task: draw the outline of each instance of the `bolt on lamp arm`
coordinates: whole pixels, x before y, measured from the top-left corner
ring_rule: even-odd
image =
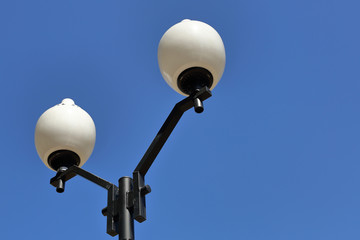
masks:
[[[188,97],[181,101],[176,104],[154,139],[135,169],[133,173],[134,215],[135,220],[142,222],[146,220],[146,214],[145,195],[151,191],[151,188],[147,185],[145,185],[144,177],[154,161],[156,157],[172,132],[185,111],[189,110],[190,108],[194,107],[197,113],[201,113],[203,110],[203,106],[202,101],[203,101],[212,96],[211,92],[208,87],[203,87],[203,88],[195,92]]]

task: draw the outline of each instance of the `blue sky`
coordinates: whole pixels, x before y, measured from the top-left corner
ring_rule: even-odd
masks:
[[[192,1],[48,0],[5,0],[0,2],[0,70],[2,115],[0,119],[2,163],[0,209],[0,239],[114,239],[105,233],[106,219],[101,214],[101,210],[106,204],[106,191],[78,177],[67,183],[65,194],[58,194],[48,181],[55,174],[45,167],[37,155],[34,144],[34,129],[38,118],[46,110],[68,96],[91,115],[97,127],[97,138],[94,152],[83,168],[114,183],[122,176],[130,175],[172,108],[183,97],[168,87],[162,78],[157,63],[157,48],[160,38],[169,27],[186,18],[203,21],[214,27],[222,37],[226,48],[227,61],[223,77],[213,92],[213,96],[205,102],[205,112],[199,115],[190,110],[183,117],[156,160],[145,180],[154,190],[147,197],[148,221],[135,225],[136,239],[177,239],[311,240],[360,239],[360,110],[360,63],[359,0],[286,0]]]

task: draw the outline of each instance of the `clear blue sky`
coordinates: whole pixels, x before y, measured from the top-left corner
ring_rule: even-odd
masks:
[[[105,233],[106,219],[101,214],[101,210],[106,204],[106,191],[79,177],[68,182],[65,193],[58,194],[48,181],[55,174],[45,167],[37,155],[34,144],[34,130],[37,119],[47,109],[69,97],[90,114],[96,123],[97,139],[94,152],[83,168],[114,183],[122,176],[130,175],[175,103],[183,97],[169,88],[161,76],[157,63],[157,46],[162,35],[169,27],[186,18],[203,21],[213,26],[223,38],[227,55],[227,62],[223,77],[213,92],[213,97],[206,101],[204,114],[198,115],[191,110],[185,114],[149,171],[146,180],[153,190],[147,197],[148,220],[142,224],[136,223],[135,230],[137,240],[168,239],[315,240],[360,240],[360,234],[360,31],[360,2],[355,0],[254,0],[192,1],[50,0],[2,0],[0,4],[0,61],[1,101],[0,136],[1,156],[0,239],[62,240],[67,239],[115,239]]]

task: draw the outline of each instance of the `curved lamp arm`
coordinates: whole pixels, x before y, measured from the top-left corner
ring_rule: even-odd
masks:
[[[190,108],[194,107],[196,112],[201,113],[203,110],[203,106],[202,101],[203,101],[212,96],[211,92],[208,87],[203,87],[203,88],[195,92],[191,95],[183,100],[177,103],[174,107],[154,139],[135,169],[133,173],[134,214],[134,218],[139,222],[142,222],[146,220],[146,214],[145,195],[151,191],[150,187],[144,183],[144,179],[145,175],[151,166],[155,159],[185,111],[189,110]]]

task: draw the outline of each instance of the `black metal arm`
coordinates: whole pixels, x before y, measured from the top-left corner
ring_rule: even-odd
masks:
[[[107,217],[107,233],[113,236],[119,235],[119,239],[125,239],[134,240],[134,219],[140,222],[146,221],[146,214],[145,195],[151,192],[150,186],[146,185],[144,178],[155,159],[185,111],[193,107],[198,114],[203,111],[203,103],[201,102],[212,96],[208,86],[196,91],[188,97],[176,104],[149,147],[133,172],[133,180],[129,177],[123,177],[119,179],[119,187],[113,184],[76,166],[72,166],[68,168],[61,167],[55,176],[49,182],[56,188],[57,192],[64,192],[65,186],[65,182],[78,175],[79,175],[100,186],[108,190],[108,200],[107,207],[102,210],[103,215]]]
[[[149,169],[168,138],[182,116],[184,112],[195,106],[197,108],[194,110],[202,112],[203,109],[202,102],[203,101],[212,96],[210,90],[206,87],[205,87],[190,96],[179,102],[175,105],[151,144],[135,169],[134,172],[138,172],[142,175],[145,175]]]
[[[74,165],[67,169],[63,168],[59,170],[55,177],[54,177],[50,180],[50,184],[57,188],[58,193],[59,192],[63,192],[64,190],[65,182],[69,180],[77,175],[79,175],[92,182],[106,189],[110,189],[114,184],[111,183],[79,167]],[[60,182],[62,181],[63,183]]]
[[[146,212],[145,195],[151,191],[150,187],[147,184],[146,186],[144,178],[147,172],[170,135],[179,121],[185,111],[189,110],[190,108],[195,107],[195,111],[199,113],[203,111],[202,101],[203,101],[212,96],[210,91],[206,86],[200,90],[176,104],[149,147],[135,169],[133,173],[133,181],[134,189],[133,187],[134,201],[134,217],[138,222],[142,222],[146,220]]]
[[[69,169],[64,168],[60,168],[55,177],[50,180],[50,184],[56,187],[56,191],[60,193],[64,192],[65,188],[65,182],[69,180],[77,175],[81,176],[90,181],[108,190],[108,203],[106,208],[102,211],[105,216],[107,216],[107,233],[112,236],[116,236],[118,233],[117,225],[119,217],[118,214],[118,203],[117,205],[119,188],[115,185],[101,178],[74,165],[68,168]]]

